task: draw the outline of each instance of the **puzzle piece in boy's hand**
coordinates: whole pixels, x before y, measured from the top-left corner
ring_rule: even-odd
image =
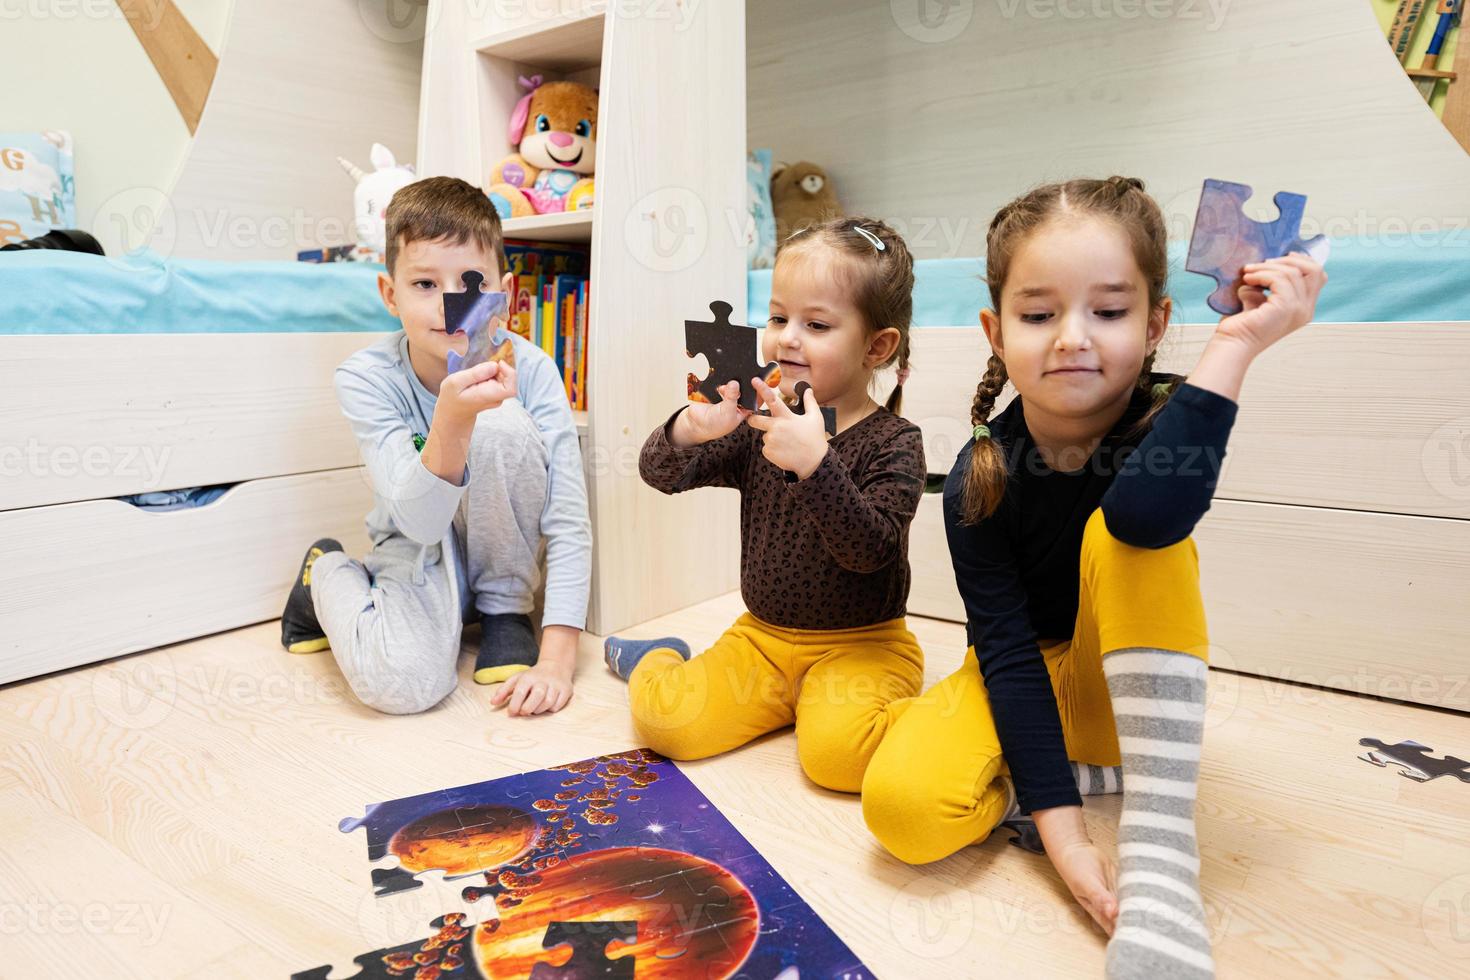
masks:
[[[794,393],[794,402],[789,406],[794,414],[805,416],[805,392],[811,389],[811,385],[803,380],[797,384]],[[825,429],[829,436],[835,436],[837,413],[834,407],[820,407]],[[771,415],[768,407],[762,406],[756,414],[765,415]]]
[[[1377,739],[1364,738],[1358,743],[1371,749],[1359,758],[1379,767],[1394,765],[1400,767],[1402,776],[1420,782],[1425,782],[1441,776],[1453,776],[1464,782],[1470,782],[1470,762],[1448,755],[1441,760],[1427,756],[1432,749],[1409,739],[1390,746]]]
[[[715,404],[723,400],[718,390],[721,385],[737,379],[740,384],[739,406],[751,411],[756,410],[760,401],[750,380],[756,376],[774,388],[780,384],[781,374],[778,363],[762,365],[757,360],[757,333],[752,327],[730,323],[731,305],[722,301],[714,301],[709,304],[715,320],[709,322],[685,320],[686,353],[691,359],[703,353],[709,365],[709,373],[702,380],[690,372],[687,379],[689,401]]]
[[[1258,222],[1244,215],[1243,208],[1254,192],[1249,185],[1210,179],[1205,181],[1185,267],[1188,271],[1210,276],[1216,280],[1218,286],[1208,299],[1209,307],[1224,316],[1242,312],[1243,306],[1238,294],[1245,265],[1280,257],[1292,252],[1301,252],[1325,264],[1329,247],[1328,239],[1323,234],[1306,241],[1301,239],[1300,225],[1305,212],[1306,196],[1287,192],[1277,193],[1273,199],[1281,215],[1273,222]]]
[[[595,980],[600,977],[609,980],[633,980],[635,959],[631,954],[615,959],[608,957],[608,945],[615,943],[631,945],[638,940],[637,921],[553,921],[547,924],[542,946],[550,951],[568,945],[572,951],[570,959],[557,968],[543,962],[535,964],[530,974],[531,980]]]
[[[450,336],[463,331],[468,338],[467,352],[462,358],[456,351],[449,351],[446,358],[448,371],[452,373],[489,361],[504,362],[514,366],[513,344],[508,337],[492,349],[493,338],[500,333],[508,321],[508,298],[504,292],[482,292],[484,278],[479,272],[471,270],[462,275],[463,292],[447,292],[443,294],[445,331]]]

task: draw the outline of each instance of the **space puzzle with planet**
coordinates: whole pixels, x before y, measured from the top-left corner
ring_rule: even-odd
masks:
[[[684,774],[671,762],[646,749],[636,749],[471,785],[370,805],[362,818],[347,818],[339,826],[343,832],[365,829],[372,885],[380,903],[420,887],[429,875],[464,884],[461,901],[474,912],[449,909],[425,924],[423,939],[358,955],[355,975],[323,966],[294,974],[293,980],[392,978],[532,978],[536,980],[599,978],[712,978],[872,980],[870,971]]]

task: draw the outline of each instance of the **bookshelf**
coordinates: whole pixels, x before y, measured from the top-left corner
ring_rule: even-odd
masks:
[[[668,498],[644,486],[637,474],[638,451],[647,434],[685,401],[683,320],[706,316],[711,299],[745,308],[745,250],[731,217],[745,214],[745,14],[743,0],[683,7],[561,0],[480,5],[430,0],[420,103],[418,171],[425,176],[450,173],[482,187],[493,164],[511,151],[505,124],[520,94],[519,75],[572,80],[595,86],[600,92],[595,205],[586,211],[514,219],[504,224],[507,238],[589,245],[588,412],[576,413],[584,452],[595,541],[590,630],[606,634],[727,592],[738,586],[738,496],[716,490]]]

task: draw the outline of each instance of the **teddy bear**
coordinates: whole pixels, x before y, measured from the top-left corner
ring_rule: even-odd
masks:
[[[771,179],[771,202],[777,226],[778,245],[801,228],[811,226],[841,215],[842,210],[831,182],[822,168],[810,162],[803,161],[788,165],[782,165],[773,172]]]
[[[598,100],[598,92],[589,86],[569,81],[544,82],[538,75],[518,80],[527,92],[517,103],[508,124],[508,140],[519,151],[501,160],[489,173],[487,192],[502,219],[591,208],[593,199]]]

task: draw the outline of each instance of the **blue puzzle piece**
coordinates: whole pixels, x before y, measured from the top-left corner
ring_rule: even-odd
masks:
[[[511,359],[508,337],[497,347],[493,341],[501,332],[508,319],[508,296],[502,292],[482,292],[483,277],[478,271],[468,271],[461,276],[464,292],[447,292],[443,294],[445,329],[450,336],[462,332],[469,338],[466,354],[462,357],[455,351],[449,351],[446,358],[448,371],[452,373],[469,368],[492,359]]]
[[[1212,310],[1227,316],[1242,312],[1243,306],[1238,294],[1245,265],[1283,256],[1291,252],[1303,253],[1325,263],[1328,244],[1326,237],[1321,235],[1305,241],[1300,238],[1300,225],[1305,212],[1306,196],[1281,191],[1273,199],[1281,215],[1272,222],[1258,222],[1246,216],[1242,208],[1255,192],[1249,185],[1210,179],[1205,181],[1185,267],[1187,271],[1209,276],[1216,280],[1217,288],[1206,301]]]

